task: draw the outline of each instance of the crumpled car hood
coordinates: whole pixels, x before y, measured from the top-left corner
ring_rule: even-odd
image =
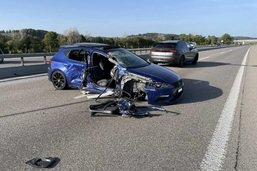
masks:
[[[128,68],[127,71],[132,73],[140,75],[151,78],[152,80],[160,82],[169,83],[171,84],[181,79],[181,78],[177,73],[173,71],[155,64],[151,64],[149,65],[144,67],[136,68]]]

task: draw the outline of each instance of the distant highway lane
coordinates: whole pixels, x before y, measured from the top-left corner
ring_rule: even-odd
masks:
[[[81,96],[79,90],[74,89],[58,91],[53,88],[46,75],[33,76],[29,78],[0,80],[0,154],[1,170],[9,171],[18,170],[39,170],[24,163],[35,157],[60,157],[60,163],[53,170],[59,171],[68,170],[99,170],[103,171],[124,170],[177,170],[253,170],[257,170],[257,149],[256,145],[257,139],[255,133],[257,129],[256,123],[257,119],[257,94],[255,90],[257,82],[257,46],[244,46],[204,51],[200,52],[200,59],[197,65],[187,65],[183,68],[164,66],[177,72],[183,77],[185,85],[185,92],[182,100],[176,104],[164,107],[171,113],[154,112],[152,117],[138,118],[126,118],[119,116],[115,117],[109,116],[91,117],[87,107],[92,102]],[[222,149],[221,153],[213,151],[213,141],[218,141],[217,149]],[[217,129],[224,122],[226,129]],[[232,96],[235,100],[229,100]],[[146,105],[144,102],[139,105]]]

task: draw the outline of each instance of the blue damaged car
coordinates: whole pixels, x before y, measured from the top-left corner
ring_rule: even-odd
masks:
[[[54,87],[59,90],[69,87],[74,88],[80,88],[92,93],[100,93],[107,89],[115,92],[119,91],[123,94],[135,99],[148,100],[148,104],[171,104],[182,96],[184,84],[180,76],[172,70],[153,64],[145,60],[131,52],[123,48],[109,46],[111,45],[96,43],[82,43],[73,45],[61,47],[51,60],[48,70],[48,76]]]

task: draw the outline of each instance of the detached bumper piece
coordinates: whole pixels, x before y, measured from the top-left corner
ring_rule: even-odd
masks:
[[[122,98],[123,99],[116,100],[112,100],[98,104],[89,106],[89,111],[91,112],[91,116],[95,116],[97,113],[108,114],[118,115],[125,116],[136,116],[134,117],[141,116],[151,116],[150,111],[166,111],[164,108],[156,106],[141,106],[139,107],[135,106],[134,102],[128,99]]]
[[[27,164],[33,167],[38,168],[54,168],[60,161],[60,159],[56,157],[52,158],[54,157],[49,157],[47,158],[34,158],[26,162],[26,164]]]

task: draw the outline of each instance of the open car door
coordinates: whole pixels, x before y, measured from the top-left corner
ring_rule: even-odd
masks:
[[[109,55],[99,50],[95,50],[97,51],[92,52],[88,61],[88,67],[84,70],[83,79],[83,89],[92,93],[102,93],[116,87],[114,79],[112,79],[111,72],[113,68],[114,70],[115,64],[109,61]]]

